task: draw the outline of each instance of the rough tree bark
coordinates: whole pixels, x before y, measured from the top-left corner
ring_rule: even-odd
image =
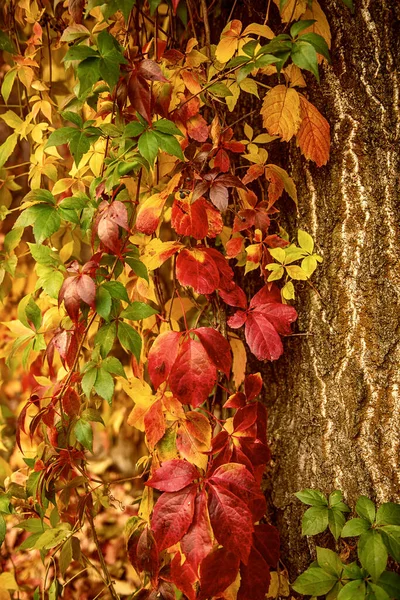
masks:
[[[300,536],[300,521],[303,509],[292,493],[306,487],[318,488],[326,492],[341,488],[351,504],[360,493],[378,501],[399,500],[400,488],[399,452],[400,448],[399,395],[400,371],[400,326],[399,155],[400,114],[399,109],[400,6],[397,0],[355,0],[356,9],[353,17],[340,0],[321,0],[332,30],[332,66],[322,66],[321,84],[309,88],[310,98],[331,123],[332,153],[328,166],[319,169],[303,160],[294,146],[291,150],[292,173],[299,190],[299,214],[296,224],[312,234],[325,261],[313,281],[318,294],[307,285],[299,295],[298,331],[310,334],[286,340],[286,353],[277,363],[265,366],[266,397],[269,408],[269,430],[274,460],[270,491],[283,541],[283,552],[293,576],[310,562],[306,543]]]

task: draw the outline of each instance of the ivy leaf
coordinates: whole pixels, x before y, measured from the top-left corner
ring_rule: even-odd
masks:
[[[307,505],[323,507],[328,507],[328,502],[325,496],[318,490],[309,489],[305,489],[301,491],[294,494],[300,501]]]
[[[395,525],[400,526],[400,504],[392,503],[393,502],[388,502],[383,504],[378,508],[376,516],[376,526],[385,525]]]
[[[97,36],[97,44],[101,58],[99,64],[100,75],[112,89],[118,81],[120,74],[120,64],[127,64],[127,61],[119,50],[119,45],[116,39],[110,34],[104,30]]]
[[[386,567],[388,555],[385,545],[379,532],[372,529],[360,535],[358,546],[358,556],[362,566],[368,571],[372,577],[373,581],[377,581]]]
[[[332,62],[330,60],[329,48],[325,40],[321,35],[314,33],[306,33],[300,36],[300,40],[305,41],[309,43],[314,47],[318,54],[320,54],[326,58],[328,62]]]
[[[147,161],[151,167],[154,165],[154,161],[157,156],[159,148],[159,142],[156,133],[150,130],[146,130],[140,137],[138,143],[138,149],[140,153]]]
[[[116,323],[112,322],[101,327],[97,332],[95,338],[95,344],[100,346],[100,352],[103,359],[108,355],[112,348],[117,334]]]
[[[300,40],[293,44],[293,48],[290,55],[293,63],[301,69],[307,70],[313,73],[319,83],[320,80],[319,77],[318,60],[317,53],[313,45],[306,43],[308,42],[299,41],[303,38],[298,39]]]
[[[185,555],[187,560],[196,573],[199,566],[202,562],[209,554],[212,548],[212,532],[207,507],[207,497],[204,490],[196,496],[194,516],[191,524],[187,532],[183,537],[180,542],[182,550]]]
[[[386,547],[392,557],[398,562],[400,562],[400,527],[393,525],[389,525],[382,527],[378,531],[382,532],[382,537]]]
[[[239,568],[240,560],[236,553],[229,551],[225,548],[218,548],[205,557],[200,566],[200,591],[199,600],[204,600],[218,596],[234,582],[237,576]]]
[[[188,530],[193,519],[197,486],[193,484],[186,487],[176,492],[164,492],[160,497],[155,505],[152,520],[152,529],[160,552],[165,549],[179,542]]]
[[[79,419],[76,423],[74,427],[74,432],[77,440],[87,449],[93,452],[93,432],[92,427],[89,422],[83,419]]]
[[[6,34],[4,31],[0,31],[0,50],[8,52],[12,54],[16,54],[16,51],[14,45],[11,40]]]
[[[398,600],[400,599],[400,575],[394,572],[384,571],[377,582],[380,587],[383,588],[390,598],[394,598]]]
[[[0,513],[0,545],[2,544],[5,538],[6,532],[6,523],[4,518]]]
[[[167,331],[159,335],[154,342],[148,354],[148,369],[150,378],[153,385],[156,389],[164,382],[168,379],[173,365],[178,355],[179,345],[182,333],[173,331]]]
[[[338,577],[320,568],[311,567],[298,577],[292,586],[295,591],[304,595],[321,596],[327,594],[334,586],[338,582]]]
[[[114,391],[114,382],[112,377],[108,371],[104,368],[100,367],[97,372],[96,381],[95,379],[94,388],[97,394],[103,398],[111,405]]]
[[[153,130],[162,133],[170,135],[178,135],[184,137],[180,129],[171,121],[167,119],[160,119],[153,123]]]
[[[199,476],[198,469],[188,462],[180,459],[175,459],[166,461],[155,471],[150,479],[146,483],[146,485],[165,492],[176,492],[181,490],[195,481]]]
[[[110,314],[112,302],[111,296],[107,290],[102,286],[98,286],[96,293],[96,311],[103,319],[108,320]]]
[[[120,361],[115,357],[109,357],[104,359],[101,364],[101,368],[109,373],[117,375],[127,379],[124,369]]]
[[[325,548],[317,547],[316,549],[318,566],[325,571],[335,576],[340,579],[344,566],[339,557],[336,553],[331,550]]]
[[[343,4],[350,9],[353,14],[354,12],[354,5],[353,0],[342,0]]]
[[[344,525],[346,520],[344,515],[342,511],[338,509],[334,508],[328,508],[328,520],[329,528],[333,536],[338,540],[341,534]]]
[[[139,363],[140,357],[142,346],[142,340],[140,335],[134,328],[127,324],[123,322],[118,322],[117,336],[122,346],[124,347],[126,351],[131,352]]]
[[[300,32],[314,24],[317,21],[314,19],[310,20],[301,20],[293,24],[290,29],[290,35],[294,38],[298,36]]]
[[[318,166],[322,166],[326,164],[329,158],[330,152],[330,127],[328,123],[315,106],[308,101],[302,94],[299,94],[301,111],[301,122],[300,127],[296,135],[296,142],[305,157],[314,161]]]
[[[59,215],[54,207],[43,203],[34,206],[35,210],[35,221],[33,227],[33,233],[37,244],[41,244],[44,240],[48,238],[59,229],[61,222]]]
[[[165,134],[158,131],[153,132],[156,137],[159,148],[168,154],[175,156],[184,162],[184,157],[182,149],[178,141],[174,136]]]
[[[342,589],[338,595],[338,600],[365,600],[366,588],[365,583],[362,579],[357,579],[346,584]]]
[[[317,506],[315,506],[308,509],[303,516],[302,521],[302,535],[315,535],[322,532],[327,528],[328,524],[328,508]]]
[[[357,501],[355,509],[358,515],[363,518],[367,520],[372,525],[375,520],[376,511],[374,503],[366,496],[360,496]]]
[[[134,302],[120,313],[120,317],[127,319],[136,321],[137,320],[142,320],[147,318],[155,314],[158,314],[158,311],[147,304],[142,302]]]
[[[365,519],[358,518],[351,519],[345,524],[341,533],[341,537],[349,537],[358,536],[365,532],[369,530],[371,526],[370,522]]]
[[[199,339],[207,353],[208,356],[214,365],[228,377],[229,377],[232,364],[232,357],[229,343],[219,332],[212,328],[206,327],[202,327],[194,330],[193,331]]]

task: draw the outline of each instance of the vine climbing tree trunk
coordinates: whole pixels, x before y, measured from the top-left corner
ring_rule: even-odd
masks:
[[[293,493],[305,487],[318,488],[326,492],[341,488],[351,504],[360,493],[378,501],[399,500],[400,480],[399,460],[400,440],[400,324],[399,151],[400,115],[399,108],[400,6],[396,0],[357,0],[353,17],[339,0],[323,0],[321,4],[332,29],[332,65],[323,67],[321,85],[313,84],[309,89],[310,98],[331,123],[332,143],[329,165],[319,169],[305,162],[293,145],[291,151],[292,175],[298,186],[299,210],[296,225],[312,234],[325,261],[313,281],[317,292],[307,285],[300,293],[298,331],[309,334],[288,339],[284,356],[278,362],[265,366],[266,395],[269,408],[269,429],[274,459],[271,494],[283,540],[283,551],[293,575],[310,561],[305,542],[300,536],[301,508]]]

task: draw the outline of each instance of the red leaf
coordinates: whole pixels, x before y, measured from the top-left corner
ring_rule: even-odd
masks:
[[[212,549],[212,532],[207,507],[207,498],[204,490],[196,496],[195,509],[193,521],[188,530],[180,542],[181,548],[186,557],[187,561],[197,573],[199,565]]]
[[[247,312],[238,310],[233,316],[229,318],[227,322],[230,328],[236,329],[244,325],[247,319]]]
[[[255,525],[253,537],[253,544],[264,558],[268,565],[273,568],[276,568],[280,557],[280,539],[278,530],[272,525],[264,523]]]
[[[180,284],[184,286],[191,286],[198,294],[210,294],[219,287],[220,279],[220,275],[217,266],[213,260],[210,260],[205,248],[199,247],[191,249],[183,249],[177,257],[176,268],[177,277]]]
[[[232,357],[229,343],[219,332],[212,328],[202,327],[194,330],[193,331],[200,340],[209,357],[215,366],[228,377],[232,366]]]
[[[250,303],[251,308],[261,305],[267,304],[272,302],[281,304],[281,296],[279,288],[275,284],[270,284],[270,287],[266,285],[259,290],[253,297]]]
[[[233,229],[234,233],[250,228],[254,225],[255,221],[255,209],[246,209],[238,212],[237,216],[235,217]]]
[[[156,389],[164,382],[168,379],[173,365],[178,354],[179,346],[179,342],[181,338],[181,332],[168,331],[161,334],[157,337],[150,350],[148,356],[148,369],[150,378],[153,385]]]
[[[58,304],[60,305],[63,300],[67,313],[74,322],[77,322],[79,315],[80,302],[83,301],[95,309],[95,303],[96,287],[94,281],[87,275],[79,275],[77,276],[71,276],[64,281],[59,293]]]
[[[270,168],[266,166],[265,172],[265,176],[268,182],[269,180],[268,193],[268,200],[271,207],[281,196],[283,192],[284,188],[284,183],[281,177],[277,173],[277,172]]]
[[[229,291],[233,290],[235,286],[233,279],[234,274],[227,261],[225,257],[217,250],[213,248],[206,248],[205,251],[208,256],[213,260],[217,267],[220,275],[219,288],[224,290]]]
[[[258,360],[276,360],[283,354],[283,347],[280,336],[272,324],[262,313],[257,311],[249,313],[246,321],[245,334],[246,340],[251,352],[255,355]]]
[[[177,492],[187,486],[199,477],[199,473],[195,466],[184,460],[176,459],[166,461],[155,471],[150,479],[146,483],[146,485],[165,492]]]
[[[82,20],[83,12],[85,4],[85,0],[69,0],[68,3],[68,11],[70,14],[72,18],[75,23],[80,24],[82,23]]]
[[[213,474],[209,481],[217,486],[221,489],[229,490],[235,496],[241,499],[253,514],[254,521],[257,521],[264,516],[266,508],[266,501],[258,485],[253,476],[243,464],[231,463],[219,467]]]
[[[247,399],[249,402],[253,400],[259,395],[262,389],[263,382],[260,372],[255,374],[251,374],[246,377],[244,383],[245,392]]]
[[[152,404],[150,408],[145,412],[144,419],[144,424],[146,436],[148,443],[153,448],[157,442],[162,438],[165,432],[165,421],[162,406],[161,399]]]
[[[139,538],[136,549],[136,563],[139,570],[149,573],[151,580],[153,586],[157,585],[159,566],[159,555],[155,539],[151,531],[147,525],[143,530]]]
[[[152,81],[159,81],[163,82],[168,83],[168,79],[164,76],[161,69],[159,65],[153,61],[149,59],[143,59],[139,64],[137,70],[137,74],[142,77],[143,77],[147,80]]]
[[[171,562],[171,581],[175,584],[178,589],[184,593],[188,600],[195,600],[196,596],[196,593],[193,586],[197,580],[197,577],[190,564],[187,560],[181,565],[181,555],[179,552],[175,554],[174,558]]]
[[[187,531],[193,519],[196,493],[197,489],[197,485],[191,485],[179,491],[171,493],[166,492],[162,494],[155,506],[152,519],[152,527],[157,544],[160,552],[165,549],[177,543]]]
[[[152,121],[151,98],[151,93],[149,85],[144,77],[140,76],[134,71],[129,78],[128,83],[128,94],[132,108],[136,111],[151,125]]]
[[[206,351],[201,343],[188,337],[182,345],[180,353],[173,366],[169,380],[170,389],[177,398],[184,404],[189,404],[195,407],[199,406],[207,399],[215,384],[217,377],[217,372],[215,367],[211,362]]]
[[[239,557],[225,548],[218,548],[204,559],[200,567],[200,589],[199,600],[205,600],[217,596],[233,583],[237,576],[239,568]]]
[[[208,233],[208,219],[204,199],[200,198],[195,202],[191,204],[188,198],[183,199],[175,199],[172,207],[171,222],[172,226],[178,234],[193,237],[199,240],[206,237]]]
[[[232,238],[227,242],[226,247],[226,253],[229,258],[234,258],[239,254],[244,251],[243,241],[243,237],[241,235],[237,237]]]
[[[207,237],[214,238],[222,232],[223,228],[223,222],[221,214],[217,209],[213,207],[210,203],[203,199],[203,202],[206,210],[208,221],[208,228]]]
[[[249,561],[247,566],[242,564],[240,568],[241,582],[237,598],[237,600],[247,600],[250,598],[253,600],[265,600],[266,594],[268,590],[271,578],[269,568],[263,557],[258,550],[253,547],[249,557]]]
[[[173,14],[176,15],[177,10],[179,3],[180,0],[172,0]]]
[[[199,142],[205,142],[208,137],[208,127],[207,123],[201,115],[197,114],[196,116],[192,117],[188,120],[186,124],[188,135],[192,138]]]
[[[235,409],[244,407],[246,404],[246,395],[241,392],[236,392],[235,394],[231,395],[225,403],[223,407],[226,408],[235,408]]]
[[[211,201],[219,210],[223,211],[227,210],[229,198],[229,193],[227,188],[221,183],[217,181],[212,186],[209,193]]]
[[[220,487],[219,485],[211,485],[211,481],[208,487],[209,499],[208,504],[210,519],[213,531],[217,541],[227,549],[237,554],[244,563],[247,564],[251,546],[253,527],[253,518],[250,511],[244,502],[228,490]]]
[[[75,416],[79,414],[80,409],[81,405],[79,397],[76,391],[72,387],[68,387],[65,392],[62,399],[62,403],[63,409],[66,414],[70,416]]]
[[[230,160],[228,155],[226,151],[222,148],[220,148],[217,153],[214,159],[214,167],[218,167],[219,168],[221,172],[228,172],[230,167]]]
[[[82,301],[89,305],[93,309],[95,309],[95,305],[96,287],[93,279],[87,275],[82,275],[76,278],[77,284],[76,282],[77,293]]]
[[[247,298],[242,288],[235,283],[235,287],[230,291],[228,292],[224,290],[219,290],[219,295],[227,305],[243,308],[247,308]]]
[[[237,410],[233,420],[233,424],[235,432],[246,432],[248,437],[255,437],[256,430],[249,431],[256,422],[257,418],[257,403],[251,403],[253,404],[248,404],[244,407]]]

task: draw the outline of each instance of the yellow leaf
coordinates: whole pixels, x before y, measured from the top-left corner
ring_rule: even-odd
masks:
[[[276,572],[271,572],[271,579],[266,598],[270,599],[276,599],[279,597],[289,597],[289,584],[287,576],[285,571],[281,571],[280,573]]]
[[[280,12],[282,21],[286,23],[293,21],[297,21],[306,10],[307,6],[308,0],[287,0],[283,8]],[[281,0],[274,0],[274,2],[279,10]]]
[[[162,264],[182,247],[182,244],[176,241],[162,242],[159,238],[154,238],[150,243],[145,246],[144,254],[142,256],[142,261],[149,270],[153,270],[159,268]]]
[[[303,155],[308,159],[313,160],[319,167],[324,165],[329,161],[330,147],[330,125],[313,104],[310,103],[304,96],[300,94],[301,114],[301,125],[296,137],[297,146],[299,146]]]
[[[261,111],[264,126],[268,131],[270,135],[278,135],[284,141],[289,141],[297,132],[300,126],[301,121],[300,110],[300,100],[298,92],[292,88],[287,88],[283,85],[278,85],[273,88],[266,94]]]
[[[258,36],[264,37],[268,39],[272,39],[276,36],[275,35],[269,26],[256,23],[251,23],[253,24],[248,25],[243,32],[243,36],[251,34],[254,34]]]
[[[302,73],[299,67],[293,63],[289,65],[282,71],[287,81],[291,87],[299,87],[303,88],[306,87],[306,83]]]
[[[234,81],[234,82],[228,85],[227,86],[232,95],[233,96],[227,96],[225,99],[228,109],[231,113],[233,111],[237,103],[240,93],[240,88],[236,81]]]
[[[240,89],[246,92],[256,96],[259,99],[257,83],[252,79],[247,78],[242,81],[241,81],[239,85]]]
[[[252,127],[246,123],[244,125],[244,132],[246,136],[250,141],[252,140],[254,131]]]
[[[246,348],[241,340],[235,336],[231,335],[230,334],[229,341],[232,351],[233,359],[232,368],[233,380],[237,390],[243,382],[245,377],[247,360]]]
[[[238,46],[238,39],[233,37],[226,37],[221,39],[217,46],[215,55],[217,60],[221,63],[226,63],[232,58],[236,51]]]

